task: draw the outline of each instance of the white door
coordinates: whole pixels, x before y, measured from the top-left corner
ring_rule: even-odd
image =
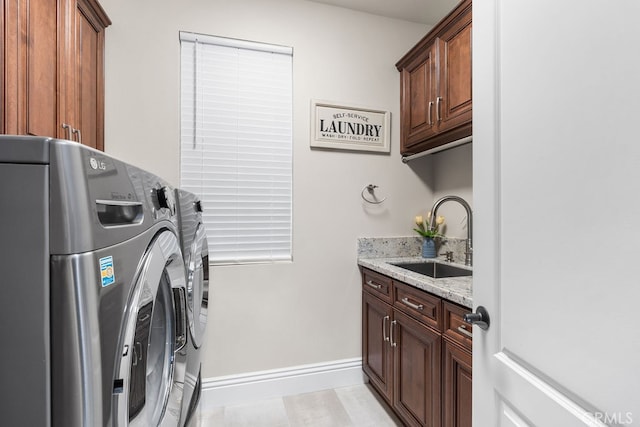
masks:
[[[474,172],[474,305],[487,307],[491,322],[487,332],[475,327],[473,355],[473,420],[476,427],[511,426],[567,427],[571,426],[640,425],[640,328],[637,321],[640,302],[640,64],[640,2],[636,0],[562,0],[478,0],[473,4]]]

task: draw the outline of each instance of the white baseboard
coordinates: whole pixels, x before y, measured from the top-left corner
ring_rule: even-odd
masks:
[[[223,406],[316,391],[366,383],[366,378],[362,370],[362,358],[354,358],[314,364],[243,374],[203,379],[202,384],[201,406],[202,410]]]

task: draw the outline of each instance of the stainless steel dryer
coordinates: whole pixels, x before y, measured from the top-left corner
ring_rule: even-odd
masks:
[[[202,217],[203,208],[201,202],[195,194],[177,188],[176,195],[178,210],[178,221],[181,232],[181,243],[184,256],[187,281],[187,315],[189,333],[186,348],[187,360],[182,411],[182,422],[188,423],[194,413],[200,398],[201,388],[201,368],[202,348],[207,320],[209,292],[209,276],[208,243]]]
[[[69,141],[32,137],[0,136],[0,326],[5,346],[0,356],[0,376],[4,393],[0,403],[1,422],[6,425],[61,426],[134,426],[177,425],[179,421],[186,359],[180,351],[187,339],[185,302],[186,280],[175,215],[174,192],[162,179],[99,152]]]

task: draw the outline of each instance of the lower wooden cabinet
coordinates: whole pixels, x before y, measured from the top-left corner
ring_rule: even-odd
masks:
[[[394,361],[393,377],[394,381],[393,407],[408,426],[441,426],[441,338],[440,334],[394,308],[393,315],[391,343]]]
[[[362,339],[363,347],[363,368],[370,381],[382,395],[387,402],[391,403],[393,383],[391,379],[392,377],[393,361],[391,355],[391,349],[388,336],[393,311],[390,305],[371,295],[363,291],[363,307],[362,311],[363,317],[363,335]]]
[[[428,293],[364,269],[363,276],[362,321],[363,369],[370,382],[406,425],[432,427],[471,427],[472,370],[471,334],[459,331],[462,316],[468,309],[441,299]],[[369,283],[373,275],[376,279],[374,287]]]
[[[443,414],[444,425],[454,427],[472,426],[472,355],[470,351],[464,349],[459,346],[444,339],[443,354],[443,395],[444,399]]]

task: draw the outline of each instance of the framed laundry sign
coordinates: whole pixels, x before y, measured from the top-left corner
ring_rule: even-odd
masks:
[[[311,147],[389,153],[390,149],[390,112],[381,110],[346,105],[342,105],[332,102],[316,100],[311,100]]]

